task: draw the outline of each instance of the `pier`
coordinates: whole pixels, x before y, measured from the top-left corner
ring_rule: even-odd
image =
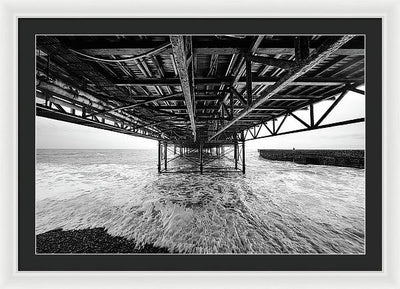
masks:
[[[169,166],[174,159],[182,158],[194,164],[198,173],[215,170],[246,172],[246,142],[256,139],[350,124],[364,121],[363,117],[332,123],[325,123],[326,118],[350,91],[364,95],[364,91],[359,88],[364,82],[364,37],[351,35],[333,36],[320,35],[298,36],[266,35],[251,36],[245,35],[204,35],[200,36],[164,35],[133,35],[99,36],[81,35],[75,36],[37,35],[36,40],[36,112],[39,116],[150,139],[158,141],[158,173],[178,172]],[[268,153],[269,158],[293,158],[300,163],[318,159],[320,163],[340,163],[335,155],[335,161],[301,155],[288,153],[280,155]],[[288,118],[292,118],[302,125],[301,129],[286,131],[280,130]],[[324,101],[331,102],[328,108],[318,119],[314,112],[314,105]],[[214,162],[225,158],[231,160],[231,166],[224,168],[213,166]],[[306,109],[309,113],[308,119],[300,118],[295,112]],[[267,151],[259,151],[263,157]]]
[[[364,150],[272,150],[260,149],[259,152],[260,156],[266,159],[272,160],[285,161],[289,161],[301,164],[326,165],[333,166],[349,167],[358,168],[364,168]]]

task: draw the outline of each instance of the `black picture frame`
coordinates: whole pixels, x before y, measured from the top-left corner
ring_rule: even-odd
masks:
[[[300,18],[240,19],[226,18],[222,19],[212,18],[197,19],[103,18],[18,18],[18,271],[25,271],[151,271],[155,270],[170,271],[263,271],[267,270],[278,271],[382,271],[382,18]],[[366,255],[150,255],[35,255],[35,96],[35,34],[242,34],[247,34],[364,34],[366,38],[366,95],[366,134]]]

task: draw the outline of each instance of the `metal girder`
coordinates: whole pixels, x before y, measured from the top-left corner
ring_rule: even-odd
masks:
[[[75,115],[74,114],[52,109],[43,105],[36,104],[36,112],[38,116],[69,122],[96,128],[112,131],[129,135],[142,137],[151,139],[156,140],[161,138],[160,134],[146,130],[144,130],[141,132],[134,132],[126,128],[121,127],[114,125],[109,124]]]
[[[226,124],[222,128],[209,138],[209,140],[213,139],[242,118],[244,117],[274,95],[287,86],[296,79],[311,69],[316,65],[320,63],[329,57],[332,53],[338,49],[344,44],[350,40],[355,36],[351,35],[346,35],[339,37],[333,37],[319,47],[316,52],[303,61],[299,61],[297,67],[291,70],[286,74],[278,81],[273,85],[267,88],[259,98],[254,102],[252,106],[244,110],[231,121]]]
[[[239,101],[240,101],[242,105],[246,105],[247,104],[245,99],[244,98],[235,88],[231,87],[230,90],[231,88],[231,94],[235,95]]]
[[[170,39],[172,46],[173,53],[180,80],[180,82],[185,100],[194,139],[196,142],[196,130],[194,100],[194,93],[193,89],[194,85],[193,74],[193,61],[191,61],[187,58],[188,54],[187,47],[189,46],[191,49],[191,37],[185,36],[170,36]],[[189,52],[191,57],[193,56],[192,52]]]
[[[151,107],[151,109],[156,110],[185,110],[187,106],[183,105],[159,105],[161,106],[157,106]],[[255,110],[280,110],[289,109],[292,107],[290,106],[267,106],[265,107],[259,107]],[[215,110],[219,108],[213,105],[197,105],[195,110]],[[233,110],[238,110],[246,108],[246,106],[232,106]],[[231,113],[228,108],[228,106],[224,103],[222,107],[224,108],[229,115]]]
[[[332,111],[343,98],[349,90],[349,87],[345,87],[339,96],[328,108],[319,119],[317,122],[315,122],[314,103],[309,103],[308,105],[310,113],[310,120],[309,124],[305,121],[293,113],[295,110],[287,111],[279,125],[277,129],[270,130],[266,122],[262,122],[246,128],[244,130],[245,132],[249,131],[253,135],[253,139],[260,138],[268,137],[285,134],[300,132],[322,128],[324,128],[342,125],[360,122],[364,121],[364,118],[360,118],[343,121],[329,124],[321,125],[322,122]],[[281,133],[278,133],[286,119],[290,115],[306,127],[303,129],[298,129]],[[258,137],[258,132],[255,137],[251,131],[258,125],[264,125],[267,129],[271,135],[261,136],[263,137]]]
[[[360,80],[360,78],[330,77],[300,77],[291,82],[290,85],[336,86],[341,84],[355,82]],[[168,86],[166,85],[175,86],[181,85],[180,78],[137,78],[132,80],[124,81],[119,80],[114,83],[117,86]],[[228,76],[226,77],[197,77],[194,79],[195,85],[212,85],[214,86],[227,85],[231,86],[233,78]],[[251,82],[255,85],[270,85],[274,84],[280,80],[280,77],[268,76],[254,76]],[[246,77],[241,77],[234,83],[243,85],[246,84]]]
[[[291,60],[287,60],[269,57],[258,56],[254,55],[249,55],[248,58],[250,60],[253,62],[255,62],[271,66],[273,66],[289,70],[295,67],[295,62]]]
[[[79,49],[83,52],[92,55],[106,56],[113,55],[117,56],[130,55],[136,55],[143,54],[155,48],[153,47],[127,47],[113,48],[103,46],[105,47],[98,47]],[[196,54],[201,54],[205,55],[216,54],[222,55],[239,54],[245,52],[245,48],[231,47],[216,47],[218,46],[211,47],[209,44],[209,47],[197,47],[192,50]],[[261,47],[257,48],[254,52],[258,54],[273,55],[291,54],[292,56],[295,52],[295,47],[290,46],[290,42],[286,47]],[[337,55],[347,55],[351,56],[356,55],[365,55],[364,47],[357,47],[356,46],[352,47],[339,49],[332,54]],[[168,55],[171,53],[171,49],[168,48],[160,52],[161,55]],[[316,50],[314,46],[310,48],[310,54]]]
[[[310,49],[309,50],[310,42],[310,37],[308,36],[296,36],[295,39],[294,43],[295,49],[295,60],[297,61],[301,61],[308,58],[309,57]]]
[[[101,115],[110,112],[117,111],[126,109],[130,109],[135,107],[151,103],[159,101],[168,100],[182,95],[182,93],[175,93],[177,94],[166,95],[161,97],[149,99],[149,100],[136,103],[111,109],[102,111],[97,113],[92,114],[87,116],[88,117]]]
[[[302,132],[320,129],[345,125],[363,122],[365,121],[365,118],[357,118],[355,119],[354,119],[343,121],[316,126],[312,127],[308,127],[303,129],[299,129],[280,133],[271,133],[270,135],[260,136],[256,138],[250,139],[246,139],[248,140],[259,139],[276,136],[289,134]]]

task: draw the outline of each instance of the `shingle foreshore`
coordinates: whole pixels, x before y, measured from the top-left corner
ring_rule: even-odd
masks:
[[[49,231],[36,236],[36,252],[39,253],[170,253],[168,249],[154,246],[150,244],[146,244],[140,248],[136,248],[136,243],[132,240],[122,237],[109,235],[104,228],[92,228],[94,229],[71,230],[66,230],[58,229]]]

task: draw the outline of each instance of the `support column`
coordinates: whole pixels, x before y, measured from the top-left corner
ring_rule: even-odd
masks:
[[[164,142],[164,168],[166,172],[167,170],[167,151],[168,153],[167,148],[167,142]]]
[[[161,142],[159,139],[158,144],[158,173],[161,173]]]
[[[245,157],[245,140],[243,131],[241,136],[242,140],[242,171],[244,175],[246,172]]]
[[[203,145],[201,142],[199,150],[200,158],[200,173],[203,174]]]
[[[234,154],[235,170],[239,169],[238,168],[238,144],[235,136],[234,147]]]
[[[180,146],[180,155],[181,157],[183,153],[182,146]]]
[[[252,104],[252,79],[251,70],[252,68],[251,61],[248,57],[246,60],[246,83],[247,101],[247,107],[250,107]]]
[[[314,106],[311,102],[310,107],[310,124],[311,128],[313,128],[315,124],[314,123]]]
[[[178,146],[174,145],[174,155],[176,155],[177,151],[177,147]]]

